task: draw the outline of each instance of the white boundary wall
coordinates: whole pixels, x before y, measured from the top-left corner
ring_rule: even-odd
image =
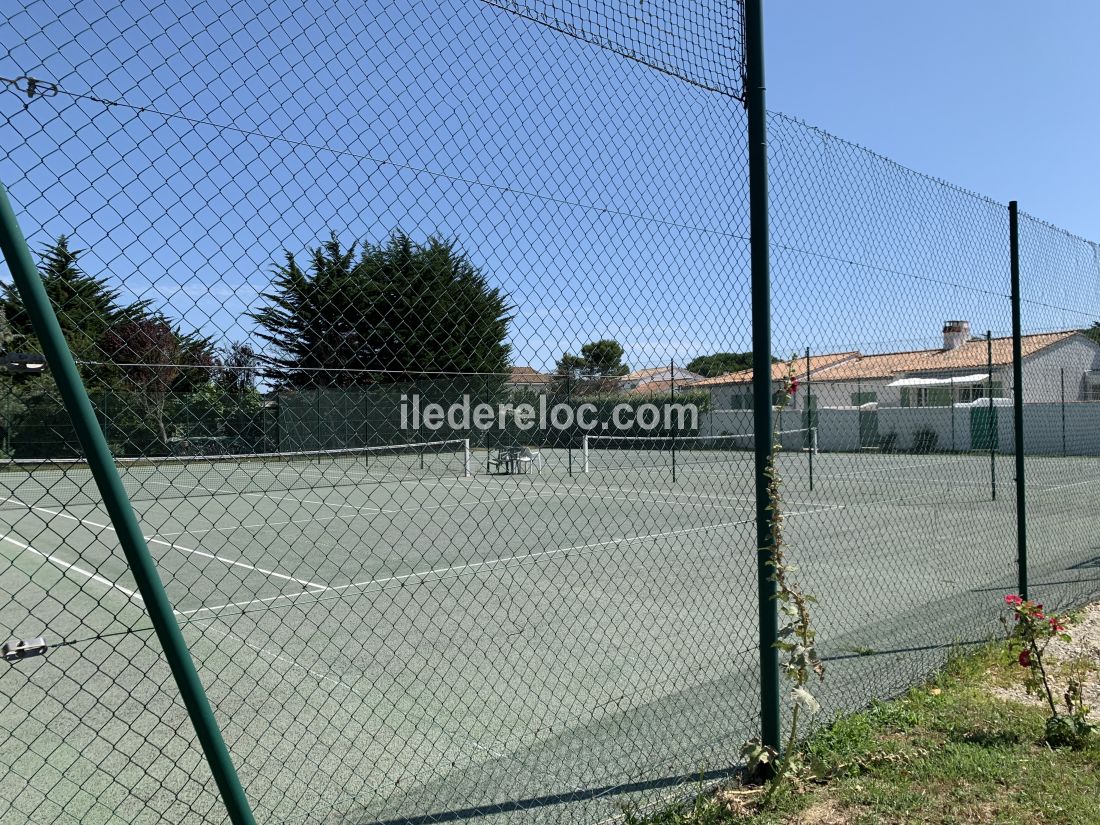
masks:
[[[1024,405],[1024,436],[1027,455],[1063,455],[1063,413],[1066,455],[1100,455],[1100,402],[1068,402],[1064,405],[1056,403],[1028,403]],[[900,451],[913,450],[917,432],[924,430],[935,431],[937,451],[971,451],[971,406],[910,408],[890,407],[877,409],[879,440],[896,433],[894,448]],[[822,451],[852,452],[860,450],[859,433],[860,410],[852,408],[822,408],[816,414],[818,449]],[[747,410],[717,410],[700,415],[700,435],[747,434],[752,433],[753,413]],[[997,405],[999,453],[1014,452],[1013,409],[1002,401]],[[800,430],[803,425],[803,411],[787,410],[779,423],[782,430]],[[801,438],[784,440],[784,447],[795,449],[805,446]]]

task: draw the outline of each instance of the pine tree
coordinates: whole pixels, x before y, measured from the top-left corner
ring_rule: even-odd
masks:
[[[604,393],[613,392],[619,388],[618,378],[629,373],[629,367],[623,363],[624,348],[614,339],[603,339],[583,344],[580,356],[565,352],[556,364],[554,388],[557,393]]]

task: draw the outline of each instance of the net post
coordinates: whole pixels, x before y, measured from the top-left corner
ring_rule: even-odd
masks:
[[[1018,582],[1019,596],[1028,599],[1028,571],[1025,468],[1023,418],[1022,375],[1021,308],[1018,215],[1017,200],[1009,202],[1012,327],[1013,405],[1017,532],[1018,556]]]
[[[464,478],[471,478],[471,455],[470,438],[463,439],[464,463]]]
[[[25,306],[96,482],[137,586],[178,687],[230,819],[233,825],[255,825],[255,820],[184,639],[131,506],[89,398],[14,213],[4,186],[0,183],[0,248]]]
[[[768,471],[772,450],[771,313],[769,259],[769,208],[763,12],[763,0],[746,0],[744,7],[745,66],[746,70],[745,97],[747,116],[749,173],[752,344],[757,570],[761,721],[761,743],[779,751],[781,745],[780,680],[778,634],[777,586],[772,568],[774,545]]]
[[[582,466],[584,475],[589,473],[589,435],[585,434],[582,438]]]

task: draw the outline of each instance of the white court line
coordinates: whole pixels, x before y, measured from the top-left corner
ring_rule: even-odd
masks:
[[[227,565],[243,568],[270,577],[294,582],[319,591],[328,590],[326,586],[273,571],[199,550],[188,548],[178,544],[151,537],[145,537],[146,541],[177,550],[184,553],[195,555],[217,561]],[[69,519],[83,525],[116,532],[113,526],[78,517],[64,512],[27,504],[11,498],[3,498],[2,500],[20,504],[30,510],[47,514],[54,517]]]
[[[362,699],[367,699],[368,697],[339,678],[313,670],[295,660],[281,654],[270,652],[261,645],[253,644],[244,638],[229,631],[216,628],[209,624],[200,624],[206,621],[213,622],[222,620],[217,616],[212,616],[209,620],[205,619],[188,620],[184,624],[197,624],[204,629],[218,633],[225,637],[234,639],[260,654],[272,659],[287,663],[292,667],[296,667],[322,681],[327,681],[339,685]],[[183,616],[186,614],[174,609],[175,616]]]
[[[264,492],[243,493],[248,496],[269,498],[274,501],[284,501],[328,507],[332,509],[349,509],[354,512],[347,517],[351,518],[365,513],[390,514],[412,513],[432,510],[450,506],[459,507],[464,506],[471,507],[484,502],[458,502],[451,504],[393,510],[368,506],[360,507],[349,504],[304,498],[287,495],[279,496]],[[562,494],[583,498],[585,491],[601,489],[616,492],[637,494],[637,491],[618,488],[593,486],[584,488],[570,487],[553,488],[545,492],[540,492],[526,498],[539,498],[550,497]],[[617,497],[615,500],[637,503],[655,503],[684,506],[685,502],[660,498],[637,499]],[[741,498],[718,496],[708,496],[701,494],[681,494],[671,493],[671,495],[685,495],[691,497],[746,502],[755,500],[747,497]],[[523,497],[497,500],[502,502],[523,500]],[[700,503],[687,503],[691,506],[706,506]],[[538,489],[532,484],[528,489],[533,490]],[[178,534],[189,533],[193,531],[182,531]],[[456,485],[446,485],[449,490]]]
[[[211,631],[224,637],[234,639],[264,657],[285,663],[290,667],[298,669],[322,682],[329,682],[339,686],[363,700],[368,700],[368,696],[337,677],[311,669],[300,662],[282,654],[271,652],[261,645],[257,645],[230,631],[214,627],[211,622],[222,621],[219,617],[213,616],[208,619],[191,619],[184,623],[199,625],[204,632]],[[91,580],[121,592],[130,600],[144,603],[140,594],[73,564],[64,561],[5,535],[0,538],[20,548],[43,558],[67,572],[75,572]],[[472,739],[465,739],[467,744],[496,758],[508,758],[509,754],[495,751]],[[427,721],[431,724],[431,719],[421,715],[419,721]],[[178,618],[183,615],[179,610],[172,610]],[[517,759],[520,765],[525,764]]]
[[[699,501],[682,501],[664,498],[636,499],[626,499],[632,501],[647,502],[683,506],[695,506],[700,507],[709,506],[732,507],[733,503],[740,504],[751,503],[755,501],[754,497],[744,497],[687,493],[677,493],[670,491],[653,491],[653,495],[686,497],[692,499],[699,499]],[[603,485],[590,487],[570,488],[575,496],[590,490],[639,495],[648,494],[650,491],[607,486]],[[710,503],[711,502],[732,502],[730,504]]]
[[[755,517],[746,519],[650,534],[617,538],[589,544],[572,546],[439,568],[329,587],[326,592],[340,595],[326,598],[320,593],[314,603],[326,601],[330,598],[338,598],[351,589],[364,590],[372,586],[400,583],[412,579],[426,579],[434,574],[441,580],[453,574],[514,562],[523,562],[555,555],[657,538],[661,538],[755,523]],[[213,612],[259,604],[271,604],[278,601],[296,600],[303,596],[316,594],[304,592],[293,594],[285,594],[182,611],[180,615],[189,616],[204,612]],[[816,509],[784,513],[784,517],[811,515],[822,512],[845,509],[845,505],[835,505]]]
[[[67,572],[75,572],[89,579],[121,592],[130,600],[144,602],[140,594],[96,574],[82,568],[75,564],[66,562],[54,556],[5,535],[0,539],[45,559]],[[261,646],[255,645],[228,631],[218,629],[206,624],[202,628],[233,638],[257,652],[300,668],[316,678],[338,684],[361,698],[367,698],[366,696],[337,678],[311,670],[298,662],[280,654],[271,653]],[[210,622],[219,621],[218,617],[211,617]],[[176,616],[182,615],[180,611],[172,610]],[[205,620],[193,620],[197,624]]]
[[[342,519],[352,520],[358,515],[370,515],[380,513],[413,513],[457,507],[474,507],[474,506],[542,498],[549,494],[539,494],[532,496],[511,496],[506,498],[472,501],[459,501],[425,507],[405,508],[394,511],[389,511],[367,506],[357,513],[335,514],[330,516],[293,519],[280,522],[267,521],[257,524],[244,524],[221,527],[214,527],[197,530],[165,531],[157,531],[154,535],[165,537],[188,534],[198,536],[213,532],[230,532],[240,529],[257,529],[265,527],[278,527],[299,524],[320,524]],[[293,501],[297,499],[286,499]]]
[[[838,473],[815,473],[815,476],[819,475],[829,478],[842,478],[871,475],[879,476],[903,469],[918,469],[935,470],[947,467],[955,468],[966,465],[952,459],[944,459],[904,464],[881,465],[871,468]],[[988,456],[978,456],[984,461]]]
[[[1077,482],[1071,482],[1068,484],[1057,484],[1047,487],[1043,487],[1034,483],[1027,485],[1027,492],[1046,493],[1055,489],[1066,489],[1066,487],[1078,487],[1084,484],[1100,484],[1100,478],[1084,478],[1084,480]]]
[[[66,572],[75,572],[87,578],[117,590],[126,595],[128,599],[143,602],[142,598],[137,592],[124,587],[95,573],[84,569],[73,563],[66,562],[48,553],[39,550],[27,544],[18,541],[5,534],[0,539],[45,559]]]
[[[362,511],[353,505],[309,499],[294,497],[287,495],[277,496],[269,492],[246,492],[239,495],[270,499],[274,501],[290,501],[301,504],[310,504],[328,507],[332,509],[351,509],[357,513]],[[400,511],[378,508],[377,513],[394,514]]]
[[[239,529],[255,529],[303,524],[320,524],[342,519],[351,520],[360,515],[384,514],[405,514],[434,511],[442,509],[465,507],[470,508],[491,504],[541,500],[560,497],[585,498],[593,488],[557,488],[540,492],[532,485],[529,494],[512,495],[508,497],[483,500],[450,502],[445,504],[404,508],[397,510],[383,510],[379,508],[366,506],[361,510],[350,513],[319,517],[315,516],[278,522],[269,521],[258,524],[246,524],[208,528],[199,530],[159,531],[153,535],[166,537],[184,535],[200,536],[212,532],[232,532]],[[651,503],[682,506],[705,507],[732,507],[733,505],[712,504],[701,502],[685,502],[660,498],[640,498],[625,496],[613,496],[610,500],[647,504]],[[318,502],[287,497],[278,499],[272,499],[313,504]],[[597,489],[626,493],[630,491],[606,487]],[[742,505],[749,499],[742,501],[730,498]],[[340,505],[354,509],[355,505]],[[251,495],[265,495],[258,493]]]
[[[717,495],[712,494],[679,492],[668,490],[641,490],[617,486],[590,484],[583,483],[584,474],[578,476],[576,481],[564,481],[549,488],[557,492],[568,491],[597,491],[601,490],[615,492],[632,493],[651,492],[656,495],[705,500],[733,501],[738,502],[754,502],[755,498],[751,496]],[[662,499],[654,499],[655,503],[681,504],[681,502]],[[475,477],[467,481],[479,480],[483,477]],[[531,489],[536,489],[532,482]]]

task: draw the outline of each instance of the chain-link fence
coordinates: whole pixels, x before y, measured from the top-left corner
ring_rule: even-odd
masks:
[[[760,729],[747,162],[740,3],[486,2],[179,4],[26,3],[1,28],[0,172],[257,822],[595,821],[736,769],[740,744]],[[933,670],[951,647],[996,633],[998,601],[1018,585],[1014,394],[1022,392],[1031,588],[1047,604],[1074,605],[1100,592],[1091,523],[1100,491],[1099,248],[1022,215],[1022,387],[1014,383],[1008,208],[915,172],[781,114],[769,117],[774,378],[797,374],[800,390],[776,417],[789,551],[816,605],[829,713],[896,693]],[[6,278],[0,296],[5,375],[0,375],[0,629],[7,638],[46,640],[47,651],[0,668],[5,715],[0,822],[219,822],[227,817],[157,636],[20,293]]]

